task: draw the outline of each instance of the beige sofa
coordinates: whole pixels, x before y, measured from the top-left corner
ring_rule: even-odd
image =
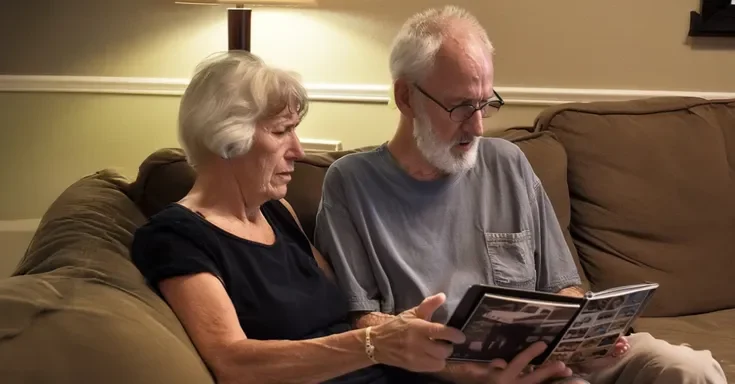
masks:
[[[735,258],[735,100],[714,102],[687,98],[667,98],[625,102],[562,105],[542,112],[534,127],[510,129],[500,134],[524,150],[549,194],[570,247],[587,286],[595,290],[649,279],[662,284],[645,317],[635,324],[635,330],[650,332],[658,337],[711,350],[731,380],[735,380],[735,298],[733,262]],[[185,194],[194,178],[179,149],[163,149],[151,155],[141,166],[137,180],[130,181],[107,169],[73,183],[49,208],[26,253],[11,278],[0,279],[0,377],[3,383],[213,383],[212,378],[171,309],[148,287],[129,259],[128,250],[134,230],[153,213]],[[299,163],[287,196],[311,236],[325,170],[333,160],[352,151],[308,156]]]

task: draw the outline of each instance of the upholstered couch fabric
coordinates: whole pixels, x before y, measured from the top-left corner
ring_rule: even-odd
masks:
[[[125,193],[127,183],[121,176],[110,171],[102,171],[76,182],[60,195],[45,214],[28,250],[12,277],[0,280],[0,383],[192,383],[213,383],[212,378],[173,312],[148,286],[129,258],[128,250],[135,228],[144,223],[145,218]]]
[[[543,111],[534,127],[510,129],[499,135],[521,147],[548,194],[582,278],[594,290],[647,280],[662,284],[648,312],[633,327],[674,343],[687,343],[698,349],[710,349],[731,379],[735,377],[735,291],[731,286],[735,272],[731,266],[735,253],[735,100],[716,102],[689,98],[661,98],[617,103],[568,104]],[[193,184],[195,175],[180,149],[170,148],[153,152],[140,166],[138,177],[131,183],[113,171],[101,171],[73,183],[48,209],[34,238],[12,277],[0,280],[0,380],[4,383],[213,383],[213,379],[174,313],[147,285],[130,260],[128,249],[135,230],[151,215],[184,196]],[[375,148],[366,148],[310,155],[298,162],[287,195],[309,237],[313,237],[314,220],[321,195],[324,174],[331,163],[346,154]]]
[[[568,180],[572,211],[572,233],[584,267],[594,288],[601,289],[648,280],[658,282],[661,286],[650,305],[646,316],[678,316],[735,308],[735,291],[730,284],[735,278],[735,268],[730,267],[735,255],[735,100],[714,102],[691,98],[658,98],[642,101],[616,102],[586,104],[569,104],[545,110],[538,118],[536,130],[553,132],[565,148],[568,159]]]
[[[735,180],[735,100],[710,101],[694,98],[655,98],[638,101],[567,104],[545,110],[537,119],[535,131],[552,132],[564,146],[568,160],[568,187],[571,205],[571,232],[583,268],[594,290],[643,281],[655,281],[661,285],[644,316],[634,324],[635,331],[644,331],[675,344],[686,343],[698,349],[708,349],[721,364],[730,380],[735,379],[735,289],[731,288],[735,277]]]

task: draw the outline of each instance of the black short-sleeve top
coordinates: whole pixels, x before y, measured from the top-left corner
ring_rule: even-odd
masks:
[[[212,224],[202,216],[179,204],[173,203],[155,215],[136,231],[131,248],[131,259],[150,285],[160,294],[158,283],[166,278],[201,273],[210,273],[220,279],[235,308],[240,325],[248,338],[262,340],[304,340],[349,331],[352,327],[348,320],[348,303],[339,287],[325,275],[316,262],[308,240],[286,207],[279,201],[273,200],[262,205],[261,211],[275,232],[275,244],[267,245],[249,241],[231,234]],[[331,384],[401,384],[427,383],[426,376],[378,364],[334,378],[325,382]]]
[[[349,329],[347,303],[338,286],[324,274],[317,264],[308,241],[291,214],[280,201],[269,201],[260,208],[275,233],[275,244],[267,245],[249,241],[226,232],[189,209],[178,204],[172,204],[152,217],[147,223],[136,231],[131,251],[133,261],[152,287],[156,288],[161,280],[176,276],[200,273],[211,273],[221,280],[235,308],[241,326],[248,338],[265,340],[274,339],[298,340],[322,336]]]

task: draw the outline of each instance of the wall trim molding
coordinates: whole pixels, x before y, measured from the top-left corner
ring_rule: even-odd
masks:
[[[0,92],[63,93],[81,93],[135,95],[181,96],[188,83],[187,79],[169,78],[70,76],[22,75],[0,75]],[[498,87],[497,90],[509,105],[521,105],[548,106],[572,102],[617,101],[651,97],[674,96],[700,97],[706,99],[724,99],[735,98],[735,92],[680,91],[674,90],[589,89],[573,88],[512,87]],[[388,104],[390,100],[390,84],[349,84],[305,83],[311,100],[327,102],[347,102],[381,104]]]
[[[306,153],[322,153],[326,152],[339,151],[343,150],[343,146],[340,140],[321,139],[305,138],[298,138],[303,148]]]

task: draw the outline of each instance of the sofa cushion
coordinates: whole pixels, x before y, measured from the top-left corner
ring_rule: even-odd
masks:
[[[192,167],[187,163],[184,151],[179,148],[163,148],[152,153],[141,163],[137,178],[130,186],[128,193],[129,197],[134,201],[147,218],[163,209],[166,205],[179,200],[185,196],[193,185],[196,173]]]
[[[597,289],[645,281],[657,281],[661,286],[646,312],[645,316],[671,316],[693,314],[735,307],[735,291],[729,286],[735,277],[735,268],[726,267],[733,261],[735,223],[735,100],[711,101],[695,98],[656,98],[636,101],[568,104],[545,110],[537,119],[536,130],[553,132],[565,148],[568,158],[568,180],[572,211],[572,233],[582,263],[593,287]]]
[[[146,219],[124,192],[128,185],[121,176],[111,171],[102,171],[82,179],[68,187],[52,204],[44,216],[14,276],[0,281],[0,358],[0,375],[4,383],[38,382],[75,383],[87,382],[124,383],[140,382],[213,383],[212,378],[180,323],[165,302],[147,286],[144,279],[130,260],[128,250],[135,229]]]
[[[704,314],[671,318],[640,318],[634,323],[635,332],[648,332],[657,338],[665,340],[673,344],[689,344],[693,348],[699,350],[709,350],[722,367],[727,377],[731,380],[735,380],[735,335],[731,327],[735,322],[735,309],[730,309]]]
[[[170,383],[199,384],[214,383],[208,371],[180,328],[174,333],[176,318],[152,294],[127,292],[104,276],[76,267],[63,268],[38,274],[16,276],[0,280],[0,346],[0,376],[5,384],[38,383],[56,383],[60,384],[95,383],[125,384],[134,383]]]

